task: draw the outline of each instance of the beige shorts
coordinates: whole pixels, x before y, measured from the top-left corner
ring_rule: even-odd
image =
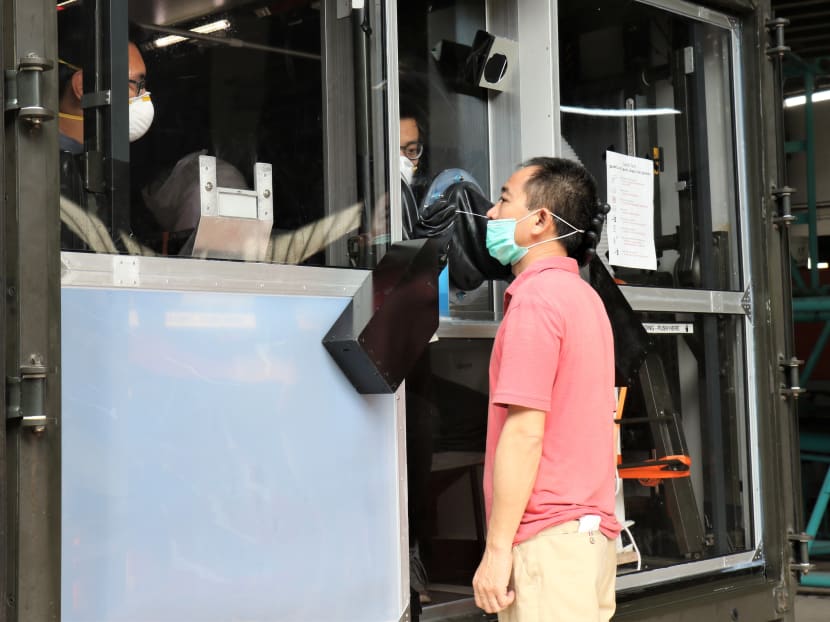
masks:
[[[515,602],[499,614],[499,622],[608,622],[615,612],[616,545],[599,532],[578,533],[578,521],[571,521],[547,529],[513,548],[513,567],[512,586],[516,594]]]

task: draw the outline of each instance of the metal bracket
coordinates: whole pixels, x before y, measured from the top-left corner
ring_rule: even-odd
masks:
[[[790,24],[790,20],[783,18],[768,19],[765,25],[768,31],[773,31],[775,45],[767,48],[766,52],[767,56],[771,59],[776,56],[783,57],[791,48],[785,45],[784,28]]]
[[[782,382],[779,392],[783,398],[788,398],[797,399],[799,395],[807,391],[800,386],[799,375],[799,366],[805,362],[794,357],[787,360],[783,356],[779,356],[778,364],[785,377],[788,384]]]
[[[752,560],[753,562],[761,560],[763,557],[764,550],[763,545],[763,541],[761,541],[758,545],[754,553]]]
[[[42,432],[45,428],[46,422],[45,405],[45,381],[47,377],[47,368],[39,362],[39,357],[32,356],[34,362],[30,365],[20,366],[18,377],[10,377],[6,378],[7,386],[7,420],[14,421],[20,421],[23,427],[31,427],[36,432]]]
[[[790,563],[789,567],[790,571],[806,575],[816,566],[810,562],[809,549],[809,542],[814,538],[806,533],[802,532],[800,533],[792,533],[788,534],[787,538],[794,547],[796,552],[795,558],[796,562]]]
[[[773,222],[778,225],[783,224],[786,228],[797,219],[792,213],[791,200],[791,196],[795,193],[795,189],[787,186],[780,188],[773,187],[771,194],[778,207],[777,214],[773,218]]]
[[[741,299],[740,304],[749,320],[752,321],[752,289],[750,283],[747,287]]]
[[[31,52],[25,57],[20,59],[17,69],[5,70],[5,100],[4,105],[5,111],[17,111],[18,117],[34,129],[40,127],[42,123],[55,117],[54,112],[44,107],[42,95],[43,87],[43,72],[52,69],[53,62]]]
[[[111,90],[105,90],[103,91],[83,94],[81,100],[81,108],[84,109],[111,106]]]

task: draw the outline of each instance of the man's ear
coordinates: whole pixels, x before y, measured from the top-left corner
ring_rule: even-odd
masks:
[[[83,76],[82,69],[74,73],[71,78],[71,84],[73,93],[80,102],[83,94]]]
[[[556,221],[549,210],[546,208],[541,208],[536,214],[535,225],[538,229],[540,234],[550,227],[555,235],[556,231]]]

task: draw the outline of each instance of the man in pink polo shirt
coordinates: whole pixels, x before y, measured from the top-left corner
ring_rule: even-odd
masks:
[[[588,172],[576,162],[554,158],[535,158],[525,163],[503,186],[500,199],[488,213],[487,247],[493,257],[511,268],[516,277],[505,293],[504,317],[495,338],[490,367],[490,394],[484,482],[488,527],[486,549],[473,581],[476,604],[489,613],[499,612],[499,621],[608,622],[615,611],[616,543],[621,528],[614,515],[615,470],[614,427],[614,354],[611,327],[600,297],[579,275],[576,255],[597,208],[596,184]]]

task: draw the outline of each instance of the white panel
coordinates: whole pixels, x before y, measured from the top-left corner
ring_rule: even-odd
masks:
[[[315,621],[398,621],[403,600],[401,480],[399,446],[402,421],[395,417],[396,396],[359,396],[326,352],[320,341],[349,299],[338,298],[112,289],[62,288],[63,421],[62,618],[65,622],[117,621],[134,622],[260,620]]]

